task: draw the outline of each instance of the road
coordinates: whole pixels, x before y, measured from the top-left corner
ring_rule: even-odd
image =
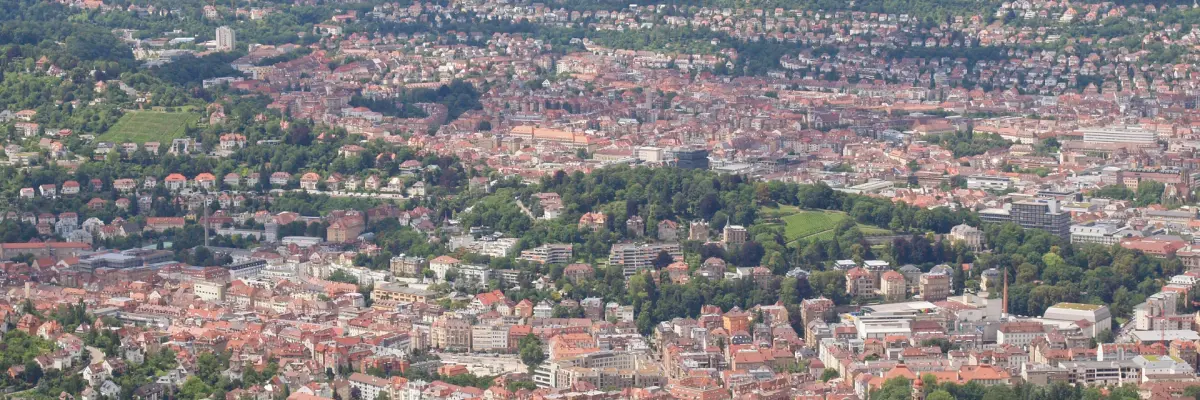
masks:
[[[370,198],[390,200],[406,200],[409,198],[399,193],[369,193],[357,192],[335,191],[316,191],[310,190],[296,189],[292,191],[299,192],[304,191],[313,194],[327,195],[327,196],[339,198]]]
[[[85,346],[85,351],[88,351],[90,353],[90,357],[91,363],[101,362],[105,360],[106,356],[102,349],[95,347],[89,346]]]
[[[527,372],[528,368],[523,364],[517,356],[513,355],[472,354],[438,353],[443,363],[450,364],[462,365],[466,366],[469,372],[475,375],[482,376],[486,375],[490,376],[513,372]]]

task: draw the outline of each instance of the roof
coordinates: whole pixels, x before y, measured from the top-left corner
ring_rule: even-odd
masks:
[[[1072,303],[1062,302],[1055,305],[1051,307],[1062,308],[1074,310],[1087,311],[1095,311],[1105,306],[1103,305],[1094,304]]]

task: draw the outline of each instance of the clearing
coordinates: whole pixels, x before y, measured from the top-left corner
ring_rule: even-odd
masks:
[[[186,126],[196,123],[201,118],[198,114],[186,112],[130,111],[124,114],[116,124],[95,140],[114,143],[124,143],[128,142],[141,143],[157,141],[166,145],[173,139],[180,138],[184,136]]]
[[[817,238],[833,238],[834,230],[841,221],[850,217],[843,212],[837,211],[811,210],[802,210],[793,206],[780,206],[778,207],[763,207],[759,209],[759,219],[765,223],[772,224],[784,224],[784,233],[786,240],[790,243],[800,239]],[[887,235],[893,233],[889,230],[859,223],[858,227],[866,236]]]

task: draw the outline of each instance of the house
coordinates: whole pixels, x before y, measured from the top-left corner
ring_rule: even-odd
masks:
[[[288,172],[279,171],[271,174],[269,178],[269,183],[274,186],[283,186],[287,185],[291,178],[291,176]]]
[[[197,175],[194,179],[196,186],[208,190],[214,189],[216,180],[215,176],[211,173],[205,172]]]
[[[64,195],[77,195],[80,191],[80,185],[77,181],[69,180],[65,182],[64,181],[61,192]]]
[[[137,185],[135,180],[125,178],[127,179],[118,179],[113,182],[113,188],[121,192],[126,193],[132,192],[136,189]]]
[[[606,228],[607,221],[607,217],[605,214],[598,212],[591,212],[583,214],[579,221],[579,229],[601,230]]]
[[[365,221],[361,214],[356,213],[352,214],[348,214],[339,218],[334,219],[330,224],[327,230],[327,241],[337,243],[342,243],[356,240],[361,233],[365,230]]]
[[[418,197],[426,195],[426,184],[422,181],[418,181],[408,188],[407,191],[408,196],[413,197]]]
[[[300,187],[307,191],[317,191],[318,189],[317,185],[320,181],[320,175],[314,172],[309,172],[304,174],[303,174],[300,180]]]
[[[230,151],[243,148],[246,146],[247,140],[245,136],[240,134],[227,134],[220,136],[219,141],[220,139],[219,145],[222,150]]]
[[[181,174],[176,173],[172,173],[167,176],[164,180],[164,184],[166,189],[173,192],[176,192],[183,189],[187,183],[187,179]]]
[[[56,185],[52,184],[44,184],[39,186],[39,192],[42,197],[51,198],[55,198],[58,194]]]

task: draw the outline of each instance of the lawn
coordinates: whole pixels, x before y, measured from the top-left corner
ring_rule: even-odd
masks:
[[[790,206],[783,206],[779,207],[764,207],[759,209],[760,222],[769,223],[784,223],[784,234],[788,242],[814,237],[819,238],[830,238],[834,233],[836,226],[849,216],[842,212],[833,211],[803,210]],[[858,224],[858,228],[867,236],[892,234],[889,230],[870,225]]]
[[[138,143],[152,142],[156,141],[167,144],[173,139],[180,138],[184,136],[186,126],[196,123],[200,118],[199,114],[184,112],[134,111],[129,111],[123,117],[106,132],[98,137],[98,141],[117,143],[133,142]]]

